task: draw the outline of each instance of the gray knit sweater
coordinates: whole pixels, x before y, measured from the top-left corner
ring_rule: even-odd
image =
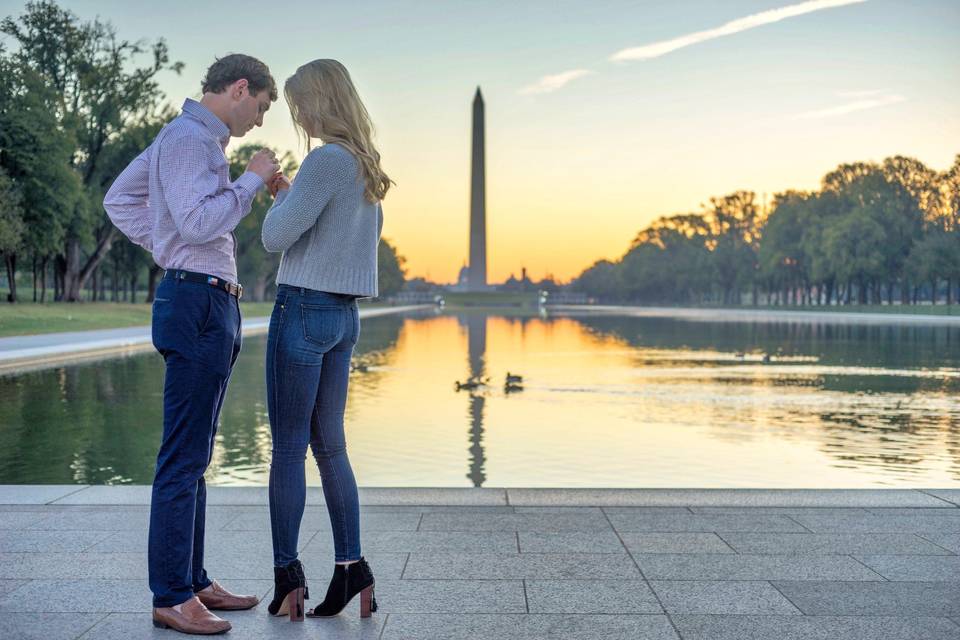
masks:
[[[381,205],[366,200],[358,163],[352,153],[338,144],[328,143],[311,151],[304,160],[289,190],[279,192],[277,200],[268,212],[263,224],[262,241],[266,251],[283,252],[276,282],[315,290],[369,297],[377,297],[377,250],[383,219]]]

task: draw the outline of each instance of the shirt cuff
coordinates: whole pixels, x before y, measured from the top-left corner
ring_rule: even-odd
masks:
[[[253,194],[256,194],[259,189],[265,186],[263,179],[258,175],[251,171],[247,171],[236,180],[234,184],[242,187],[248,190]]]

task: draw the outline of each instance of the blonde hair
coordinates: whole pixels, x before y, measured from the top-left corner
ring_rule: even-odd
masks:
[[[368,201],[375,202],[383,199],[392,182],[380,165],[380,155],[373,143],[373,126],[369,115],[359,96],[347,70],[340,62],[330,59],[319,59],[302,65],[285,83],[284,92],[295,127],[309,151],[311,138],[319,138],[324,144],[334,142],[348,149],[357,159],[365,185],[364,194]]]

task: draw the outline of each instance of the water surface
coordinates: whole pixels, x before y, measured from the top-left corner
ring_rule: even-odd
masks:
[[[478,311],[460,314],[425,313],[364,319],[346,413],[348,448],[359,483],[364,486],[663,487],[960,487],[960,327],[692,322],[665,318],[497,316]],[[150,483],[160,434],[163,366],[159,356],[153,353],[0,378],[0,483]],[[270,449],[263,366],[266,337],[247,338],[230,386],[208,481],[225,485],[261,485],[267,483]],[[502,386],[507,372],[523,375],[523,390],[509,392]],[[478,389],[456,391],[454,383],[474,376],[489,381]],[[307,480],[320,484],[311,459]]]

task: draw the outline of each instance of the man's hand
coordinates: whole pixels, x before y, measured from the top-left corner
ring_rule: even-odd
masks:
[[[265,148],[257,152],[251,159],[247,166],[247,170],[257,174],[267,184],[273,176],[279,169],[279,163],[274,152]]]
[[[276,172],[267,182],[267,186],[271,196],[275,197],[279,191],[289,189],[291,184],[288,178],[287,178],[280,172]]]

